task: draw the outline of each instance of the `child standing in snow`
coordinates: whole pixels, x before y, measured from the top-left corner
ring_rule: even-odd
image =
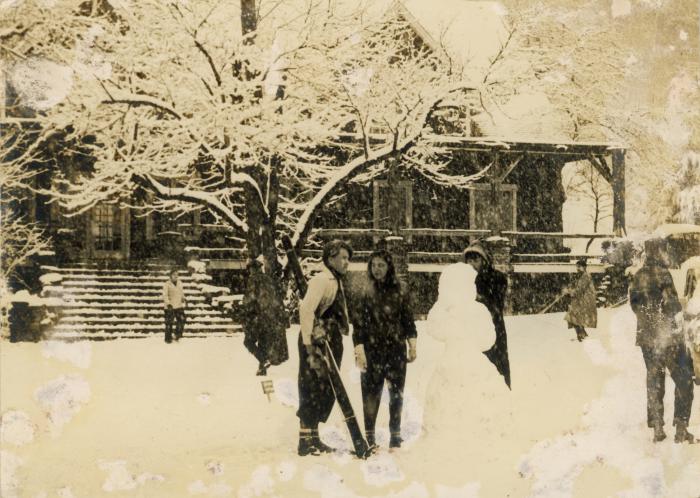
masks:
[[[357,298],[356,313],[353,332],[353,339],[357,366],[362,371],[361,378],[365,431],[368,445],[375,446],[375,425],[385,381],[388,383],[390,419],[390,448],[401,447],[401,415],[407,363],[416,360],[416,341],[417,333],[407,292],[402,288],[396,276],[392,256],[385,250],[372,252],[368,265],[368,285],[364,292]]]
[[[165,343],[172,343],[172,335],[173,322],[176,321],[175,336],[175,341],[179,340],[182,336],[185,322],[185,311],[186,301],[182,282],[178,279],[178,270],[174,267],[169,274],[169,278],[164,285],[163,289],[165,327]]]
[[[588,335],[584,327],[597,328],[597,320],[596,291],[590,275],[586,272],[587,262],[584,257],[576,263],[577,275],[575,280],[563,293],[571,297],[568,311],[565,316],[569,328],[574,328],[576,332],[578,341],[583,341]]]

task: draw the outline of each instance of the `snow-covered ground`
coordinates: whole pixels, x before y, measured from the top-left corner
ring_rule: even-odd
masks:
[[[581,345],[557,314],[508,318],[513,384],[509,402],[513,413],[498,420],[498,407],[470,407],[492,413],[503,435],[488,438],[488,446],[475,438],[472,449],[446,447],[432,455],[420,451],[422,440],[431,436],[422,431],[423,400],[433,371],[442,354],[442,346],[425,332],[425,323],[419,323],[418,360],[409,366],[404,411],[404,447],[391,454],[387,449],[388,406],[383,403],[378,424],[378,441],[384,449],[365,462],[350,457],[346,431],[337,408],[321,432],[325,441],[342,450],[334,455],[300,458],[296,456],[296,329],[289,330],[290,360],[269,373],[276,389],[270,400],[262,393],[261,378],[254,376],[256,362],[244,349],[241,337],[184,340],[167,346],[161,336],[144,339],[101,342],[0,344],[0,410],[2,414],[1,496],[33,498],[119,496],[171,497],[190,496],[275,497],[525,497],[700,497],[700,447],[672,443],[672,386],[667,386],[666,417],[671,438],[654,446],[645,425],[645,373],[641,354],[634,344],[634,317],[627,307],[601,311],[599,328]],[[354,368],[348,338],[342,370],[357,413],[361,410],[359,374]],[[444,475],[441,463],[444,452],[464,451],[464,466],[458,474]],[[690,429],[700,436],[700,396],[697,392]]]

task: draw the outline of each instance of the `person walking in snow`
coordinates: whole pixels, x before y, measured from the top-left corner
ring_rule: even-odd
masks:
[[[279,365],[288,359],[288,351],[286,335],[286,330],[289,325],[287,313],[279,296],[279,291],[275,281],[264,270],[264,263],[260,259],[249,261],[246,289],[242,305],[241,319],[244,332],[244,346],[258,361],[258,367],[256,375],[261,376],[267,375],[267,369],[272,365]]]
[[[174,267],[169,273],[169,277],[163,287],[164,312],[165,326],[165,343],[171,343],[173,338],[173,322],[175,322],[175,332],[174,337],[177,342],[182,337],[185,323],[185,315],[186,299],[182,282],[179,278],[179,271]]]
[[[568,324],[568,328],[575,328],[578,341],[583,341],[588,335],[584,327],[597,328],[597,318],[596,295],[595,287],[590,276],[586,271],[587,265],[587,259],[583,258],[577,261],[576,267],[577,273],[575,278],[571,285],[565,289],[564,294],[570,296],[570,303],[565,318]]]
[[[335,398],[324,360],[324,340],[328,343],[336,363],[340,366],[343,352],[342,335],[347,335],[349,331],[349,322],[343,282],[352,253],[351,247],[343,241],[335,240],[326,244],[323,250],[324,269],[309,281],[308,289],[299,306],[300,322],[300,332],[298,340],[299,360],[298,386],[299,394],[299,407],[297,413],[300,423],[298,451],[299,456],[314,455],[333,450],[320,440],[318,429],[319,423],[326,422],[335,402]]]
[[[683,330],[683,318],[682,309],[669,271],[664,260],[661,241],[652,240],[645,243],[646,256],[643,265],[634,275],[629,289],[630,305],[637,318],[636,344],[641,348],[647,371],[647,423],[654,431],[654,441],[658,442],[667,438],[664,429],[664,412],[665,370],[668,369],[675,386],[674,418],[673,423],[676,427],[675,441],[679,443],[684,442],[696,442],[694,436],[687,430],[693,399],[693,368],[692,359],[686,345]]]
[[[390,420],[390,448],[397,448],[401,446],[401,416],[407,363],[415,360],[417,356],[416,350],[417,332],[407,289],[403,289],[396,275],[392,255],[383,249],[371,253],[368,264],[368,285],[356,299],[353,327],[353,340],[357,367],[361,370],[361,385],[366,439],[370,447],[375,446],[375,425],[385,381],[388,385]]]
[[[464,260],[476,270],[477,274],[476,281],[477,301],[485,305],[491,314],[496,333],[495,345],[486,353],[490,361],[492,361],[505,380],[510,389],[511,383],[510,370],[505,322],[503,318],[508,282],[505,274],[493,268],[490,256],[480,243],[473,243],[464,250]]]

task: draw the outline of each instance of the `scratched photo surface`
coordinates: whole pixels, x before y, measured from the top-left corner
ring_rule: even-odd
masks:
[[[0,0],[0,496],[7,498],[179,497],[464,498],[700,498],[700,3],[689,0]]]

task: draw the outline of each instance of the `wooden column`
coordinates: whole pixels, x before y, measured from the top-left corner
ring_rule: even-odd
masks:
[[[403,195],[403,191],[401,183],[401,178],[398,171],[398,158],[393,156],[390,160],[387,177],[388,193],[389,199],[388,204],[389,228],[394,236],[399,236],[399,231],[402,227],[405,215],[403,211],[404,206]]]
[[[501,204],[500,199],[503,173],[502,168],[502,156],[496,151],[492,167],[489,172],[489,182],[491,187],[489,208],[490,208],[489,224],[488,228],[492,230],[493,235],[499,236],[504,229],[503,222],[503,217],[501,211]]]
[[[130,258],[131,239],[131,229],[130,208],[126,207],[121,207],[120,210],[121,217],[120,224],[121,222],[122,238],[122,244],[121,253],[122,259],[127,260]]]
[[[613,180],[612,184],[613,196],[613,231],[618,236],[626,235],[625,216],[625,152],[623,149],[613,150],[612,157],[612,174]]]
[[[392,256],[395,268],[397,278],[406,286],[409,286],[408,259],[408,253],[405,241],[402,237],[395,236],[385,237],[386,249]]]

